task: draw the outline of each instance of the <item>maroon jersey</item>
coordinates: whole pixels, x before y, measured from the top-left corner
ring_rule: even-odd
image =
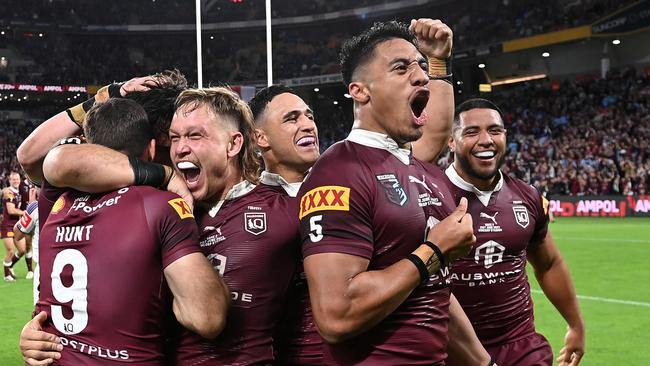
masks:
[[[35,312],[44,311],[48,312],[48,322],[43,330],[60,336],[63,347],[61,359],[56,363],[62,365],[113,365],[119,363],[136,363],[140,365],[162,365],[162,346],[167,329],[164,319],[171,313],[171,297],[163,276],[164,268],[179,258],[199,251],[197,227],[187,203],[176,195],[147,187],[127,187],[109,193],[92,195],[76,191],[67,191],[58,198],[40,234],[40,296]]]
[[[277,187],[281,186],[286,193],[290,211],[289,215],[294,218],[292,222],[296,235],[296,256],[299,261],[286,297],[286,304],[284,308],[284,313],[277,328],[275,337],[276,359],[275,364],[288,366],[293,365],[311,366],[310,365],[318,366],[322,365],[323,355],[323,339],[318,333],[314,324],[306,279],[300,253],[298,207],[298,200],[296,196],[300,187],[301,183],[288,183],[281,176],[264,171],[261,176],[261,184]]]
[[[526,249],[541,242],[547,233],[548,219],[541,194],[531,186],[518,179],[503,174],[500,181],[493,192],[482,192],[463,180],[451,165],[446,171],[456,202],[462,197],[468,198],[468,212],[472,216],[477,243],[468,255],[453,263],[452,270],[453,292],[462,306],[473,325],[478,337],[485,346],[506,343],[534,334],[533,304],[526,272]]]
[[[288,288],[298,260],[296,217],[292,215],[286,193],[278,186],[260,185],[254,188],[249,182],[242,182],[233,188],[226,199],[213,208],[197,209],[197,218],[200,234],[200,244],[206,256],[221,275],[231,292],[232,300],[224,331],[214,340],[208,340],[188,331],[183,332],[177,352],[176,363],[180,365],[238,365],[271,364],[273,360],[273,336],[284,305]]]
[[[21,196],[18,190],[12,187],[5,187],[2,192],[2,197],[3,213],[2,220],[1,224],[3,228],[8,228],[10,227],[13,231],[13,227],[20,217],[20,215],[15,216],[9,214],[7,206],[8,203],[13,203],[16,209],[21,209],[21,203],[22,201]]]
[[[27,207],[28,202],[29,204],[29,193],[31,189],[33,186],[29,180],[24,178],[21,182],[19,186],[19,190],[21,198],[21,205],[19,208],[24,211]]]
[[[314,323],[306,277],[301,260],[298,266],[289,290],[283,316],[276,334],[277,360],[276,364],[288,366],[293,365],[318,366],[323,364],[323,339],[318,333]],[[296,219],[296,228],[299,223]],[[298,211],[296,204],[296,217]]]
[[[304,257],[320,253],[344,253],[370,259],[368,270],[381,270],[403,259],[423,243],[428,229],[446,217],[454,207],[442,170],[412,158],[408,150],[401,149],[386,135],[355,129],[345,141],[333,145],[317,162],[300,191],[300,214]],[[372,329],[356,337],[338,344],[325,344],[324,349],[324,362],[331,365],[422,365],[443,364],[446,354],[449,292],[448,269],[444,267],[438,274],[434,275],[424,284],[416,288],[398,308]]]
[[[55,187],[50,184],[44,178],[41,184],[41,191],[37,200],[38,201],[39,223],[39,228],[41,231],[55,203],[60,195],[64,193],[66,189]],[[83,142],[79,137],[69,137],[60,140],[53,148],[61,145],[72,144],[82,144]]]

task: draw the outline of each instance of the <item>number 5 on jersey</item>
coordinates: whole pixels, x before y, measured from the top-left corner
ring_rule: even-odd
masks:
[[[310,231],[309,235],[312,242],[318,242],[322,240],[323,238],[322,229],[322,225],[319,225],[323,218],[323,215],[314,215],[316,216],[312,216],[309,220],[310,224]]]

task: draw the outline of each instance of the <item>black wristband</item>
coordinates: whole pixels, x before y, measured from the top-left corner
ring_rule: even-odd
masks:
[[[487,365],[488,366],[496,366],[496,364],[491,358]]]
[[[108,86],[108,94],[110,98],[122,98],[122,96],[120,90],[122,86],[125,83],[113,83]]]
[[[440,263],[440,267],[443,268],[445,267],[445,258],[442,252],[438,246],[432,242],[427,240],[423,243],[432,249],[437,257]]]
[[[429,277],[429,273],[425,264],[420,257],[412,253],[405,258],[406,259],[410,261],[415,265],[418,270],[421,279],[420,283],[422,284],[428,281]]]
[[[134,185],[142,185],[151,186],[157,188],[165,188],[169,180],[167,176],[165,167],[163,165],[144,161],[141,160],[132,156],[129,156],[129,161],[134,173]]]
[[[430,80],[441,80],[446,82],[453,86],[453,73],[451,73],[446,75],[437,77],[429,77]]]

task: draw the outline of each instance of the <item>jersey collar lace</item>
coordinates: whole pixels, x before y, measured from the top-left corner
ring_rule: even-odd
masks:
[[[302,182],[290,183],[286,181],[283,177],[278,174],[273,173],[266,171],[262,171],[260,178],[260,183],[271,186],[280,186],[286,191],[288,195],[292,197],[296,197],[301,186]]]
[[[216,203],[214,206],[210,207],[208,213],[213,219],[217,214],[225,201],[237,198],[242,196],[248,193],[253,190],[256,186],[248,181],[245,180],[233,186],[227,194],[225,198]]]
[[[459,188],[469,192],[475,193],[477,197],[481,202],[486,207],[493,192],[498,191],[502,188],[504,179],[502,174],[499,169],[499,180],[496,185],[494,189],[489,191],[484,191],[480,190],[470,183],[465,181],[457,172],[452,163],[445,171],[445,173],[452,183]]]

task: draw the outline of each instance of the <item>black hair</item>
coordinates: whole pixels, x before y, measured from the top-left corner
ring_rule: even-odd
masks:
[[[253,98],[248,104],[253,114],[254,119],[256,124],[259,122],[259,118],[262,114],[266,108],[267,104],[271,102],[276,96],[284,93],[288,93],[292,94],[297,95],[294,90],[284,85],[276,84],[264,88],[257,92]]]
[[[160,135],[160,134],[167,135],[171,121],[175,112],[174,105],[176,99],[183,90],[187,89],[188,85],[186,78],[178,69],[166,70],[151,76],[156,86],[146,91],[139,91],[129,92],[126,96],[127,99],[133,100],[143,107],[146,112],[149,121],[153,127],[155,134]]]
[[[503,122],[503,114],[500,108],[493,102],[486,99],[480,98],[472,98],[474,99],[469,99],[461,103],[456,107],[455,112],[452,131],[456,131],[460,126],[460,122],[459,115],[464,112],[474,109],[491,109],[497,111],[499,115],[502,122]]]
[[[411,43],[417,47],[417,41],[415,36],[409,29],[407,24],[395,21],[390,21],[386,22],[377,22],[370,28],[358,35],[351,38],[343,43],[339,56],[343,81],[346,86],[350,84],[353,75],[356,69],[364,64],[369,60],[378,44],[385,41],[396,38],[403,39]]]

